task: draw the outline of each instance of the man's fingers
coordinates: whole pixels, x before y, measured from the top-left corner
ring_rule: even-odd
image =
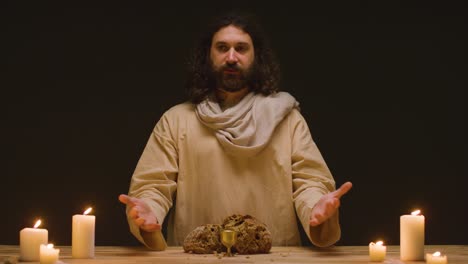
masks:
[[[134,207],[130,209],[128,213],[128,214],[131,218],[136,219],[139,217],[139,212],[137,208]]]
[[[330,215],[339,207],[339,199],[335,198],[332,198],[332,199],[326,202],[325,214],[327,215],[331,214]]]
[[[132,197],[124,194],[120,194],[122,195],[119,195],[119,201],[125,204],[130,206],[134,206],[138,203],[139,199],[137,198]]]
[[[350,182],[345,182],[340,188],[335,191],[334,190],[333,196],[339,199],[340,198],[349,191],[352,187],[352,183]]]
[[[323,218],[323,215],[319,213],[315,213],[311,218],[310,222],[313,223],[315,223],[317,225],[321,223]]]
[[[118,196],[119,200],[119,201],[127,205],[129,205],[130,202],[131,204],[131,197],[127,195],[123,194],[122,194]]]
[[[310,222],[310,225],[313,226],[318,226],[320,223],[318,220],[314,219],[313,218]]]
[[[331,203],[332,209],[337,209],[340,205],[340,200],[337,198],[333,198],[332,202]]]
[[[120,202],[125,203],[123,204],[127,204],[129,201],[130,196],[129,198],[129,196],[124,194],[120,194],[118,198]]]
[[[161,229],[161,225],[157,224],[157,219],[155,224],[147,224],[147,222],[145,214],[145,210],[141,207],[143,203],[138,203],[139,199],[131,197],[127,195],[123,194],[119,195],[119,201],[129,206],[128,215],[139,228],[148,232],[152,232]]]
[[[311,218],[310,223],[311,226],[315,226],[320,225],[323,221],[323,215],[319,214],[316,214]]]
[[[155,221],[149,221],[150,224],[148,224],[147,217],[148,212],[144,209],[145,204],[142,200],[140,203],[138,198],[134,198],[124,194],[120,194],[119,197],[119,201],[129,206],[128,215],[139,228],[148,232],[153,232],[161,229],[161,225],[159,225],[156,218]]]
[[[134,222],[137,226],[141,227],[145,222],[145,219],[143,218],[138,218],[134,220]]]

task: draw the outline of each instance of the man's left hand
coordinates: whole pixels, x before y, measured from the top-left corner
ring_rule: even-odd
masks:
[[[352,187],[352,182],[346,182],[338,189],[321,197],[321,198],[314,207],[311,214],[310,221],[310,226],[317,226],[323,223],[329,218],[336,213],[340,205],[340,198],[349,191]]]

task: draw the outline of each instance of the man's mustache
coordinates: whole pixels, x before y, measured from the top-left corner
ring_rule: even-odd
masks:
[[[242,69],[237,65],[236,64],[232,65],[227,64],[222,66],[221,65],[220,71],[230,70],[231,71],[235,70],[236,71],[242,71]]]

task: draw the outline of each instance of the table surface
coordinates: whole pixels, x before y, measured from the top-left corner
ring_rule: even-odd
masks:
[[[227,257],[222,254],[194,254],[184,253],[182,247],[168,247],[167,250],[158,252],[153,251],[149,251],[142,247],[97,246],[95,249],[95,258],[91,259],[75,259],[71,258],[71,246],[56,246],[60,251],[60,261],[63,263],[96,263],[105,264],[136,263],[172,263],[189,264],[222,263],[281,263],[288,264],[307,263],[322,264],[320,263],[349,264],[370,263],[368,253],[368,246],[337,246],[324,249],[309,247],[272,247],[270,254],[244,255],[236,255],[232,257]],[[447,255],[448,263],[453,264],[468,264],[468,245],[425,245],[425,253],[432,253],[439,250],[443,255]],[[15,245],[0,245],[0,263],[15,263],[19,255],[19,246]],[[399,246],[387,246],[387,254],[384,264],[394,264],[425,263],[425,261],[401,261],[399,257]],[[33,262],[23,262],[26,263],[35,263]]]

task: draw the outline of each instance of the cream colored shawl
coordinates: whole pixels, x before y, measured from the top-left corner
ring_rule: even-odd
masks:
[[[234,155],[253,156],[262,150],[266,145],[270,139],[275,128],[292,109],[300,105],[290,93],[280,92],[267,96],[250,92],[237,104],[223,111],[218,103],[209,98],[197,105],[196,112],[198,119],[206,126],[214,130],[217,138],[220,143],[227,152]]]

